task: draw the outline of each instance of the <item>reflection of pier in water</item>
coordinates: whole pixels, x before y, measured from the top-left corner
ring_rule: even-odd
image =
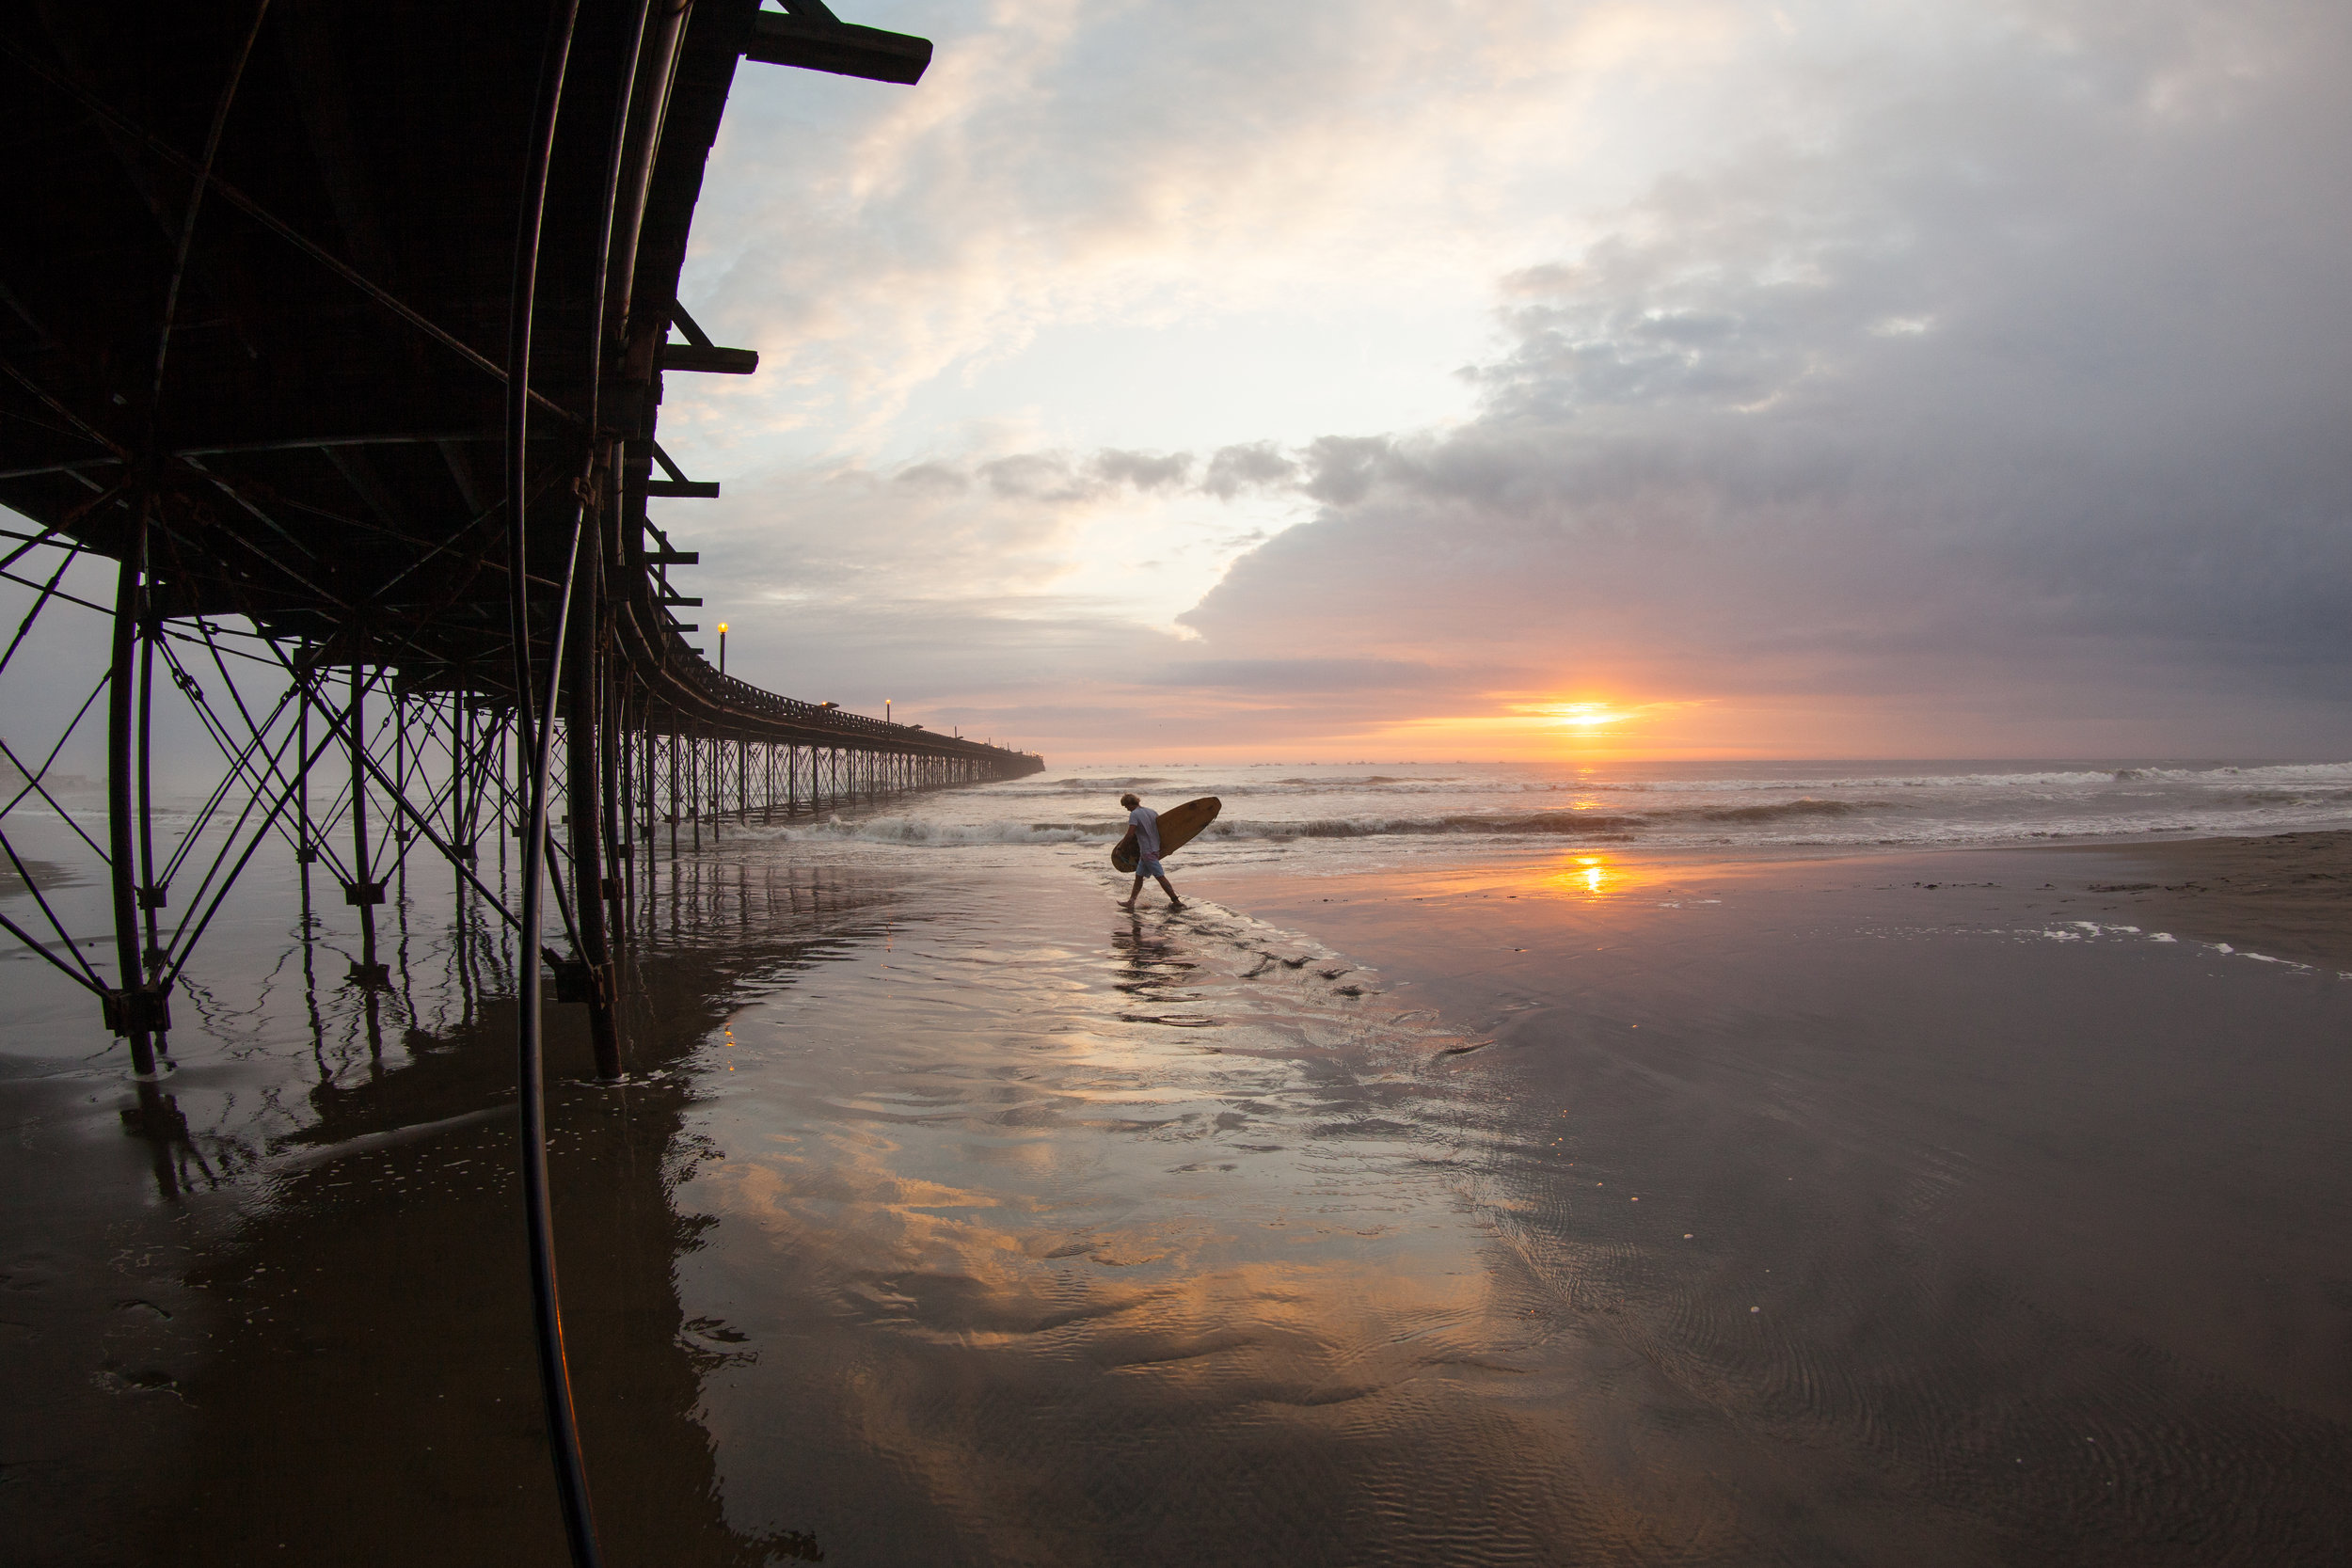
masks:
[[[425,919],[421,899],[392,899],[387,922],[388,983],[360,986],[340,973],[340,938],[310,914],[275,966],[289,984],[264,1005],[286,1045],[243,1066],[236,1093],[208,1082],[192,1098],[148,1085],[145,1115],[124,1112],[126,1130],[150,1141],[159,1197],[225,1192],[240,1209],[233,1233],[197,1254],[182,1278],[216,1325],[175,1391],[203,1414],[208,1441],[189,1446],[133,1512],[150,1521],[149,1560],[249,1563],[285,1541],[373,1541],[420,1556],[448,1517],[469,1520],[468,1560],[547,1560],[562,1552],[561,1525],[542,1510],[514,1507],[517,1487],[543,1485],[545,1442],[530,1360],[525,1277],[508,1265],[516,1244],[514,1085],[504,1041],[514,1030],[515,946],[463,885],[453,919]],[[633,940],[631,1059],[620,1088],[599,1086],[583,1018],[561,1015],[549,1037],[552,1196],[563,1218],[567,1345],[582,1376],[582,1440],[592,1473],[609,1479],[599,1519],[607,1549],[621,1560],[741,1566],[815,1556],[809,1538],[731,1528],[718,1504],[710,1437],[694,1419],[705,1375],[745,1353],[727,1323],[686,1319],[674,1276],[705,1222],[676,1210],[672,1192],[709,1152],[683,1133],[698,1090],[692,1068],[745,988],[769,989],[894,918],[895,893],[849,870],[756,862],[682,859],[670,867]],[[373,1478],[348,1488],[291,1483],[326,1451],[340,1473]]]
[[[296,936],[269,966],[272,980],[299,987],[307,1085],[290,1079],[268,1097],[272,1106],[299,1087],[308,1111],[299,1132],[276,1133],[217,1122],[193,1129],[168,1076],[135,1079],[120,1117],[126,1134],[150,1146],[155,1195],[167,1202],[199,1191],[216,1191],[267,1166],[288,1144],[330,1146],[384,1131],[365,1117],[354,1122],[340,1109],[358,1097],[375,1100],[416,1063],[441,1060],[462,1045],[482,1096],[514,1093],[510,1060],[489,1048],[499,1020],[511,1030],[518,963],[512,936],[462,880],[447,923],[432,918],[400,878],[389,901],[378,975],[363,976],[347,931],[327,928],[304,875]],[[756,860],[680,857],[632,905],[628,1053],[618,1089],[639,1093],[676,1066],[676,1054],[723,1021],[729,987],[800,968],[832,938],[865,934],[896,895],[842,867],[795,866],[771,855]],[[583,1018],[558,1012],[549,1038],[551,1070],[583,1085],[598,1080],[598,1068]],[[256,1015],[284,1006],[270,984],[260,1006],[215,1031],[223,1039],[266,1028]],[[210,996],[199,994],[198,1017],[214,1022]]]

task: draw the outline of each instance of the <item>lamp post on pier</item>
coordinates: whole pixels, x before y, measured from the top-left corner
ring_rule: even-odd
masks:
[[[727,623],[720,622],[717,626],[719,641],[719,653],[718,669],[723,675],[725,672],[725,657],[726,636],[729,628]]]

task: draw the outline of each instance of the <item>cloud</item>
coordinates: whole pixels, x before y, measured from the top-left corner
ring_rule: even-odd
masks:
[[[1568,693],[1658,707],[1680,744],[1936,754],[2342,751],[2352,640],[2352,383],[2334,327],[2352,277],[2352,194],[2333,167],[2352,128],[2352,18],[2339,6],[2046,0],[1855,10],[1845,6],[1087,7],[1008,0],[982,16],[908,4],[866,19],[940,35],[941,72],[913,96],[863,100],[819,142],[780,100],[738,97],[712,190],[771,188],[774,198],[707,206],[697,231],[698,314],[740,322],[776,372],[678,410],[713,452],[754,452],[713,519],[735,581],[799,608],[810,641],[866,649],[975,705],[1069,727],[1027,740],[1096,753],[1134,738],[1378,734],[1384,721]],[[1381,363],[1378,324],[1463,277],[1492,301],[1493,342],[1456,372],[1468,416],[1441,425],[1168,435],[1133,418],[1098,438],[1049,403],[1008,401],[987,430],[909,424],[914,401],[1072,333],[1324,309],[1360,312],[1361,357],[1299,368],[1286,401],[1311,409]]]
[[[1184,485],[1189,477],[1193,460],[1188,453],[1159,454],[1106,450],[1096,454],[1093,470],[1105,483],[1128,484],[1142,492],[1170,491]]]
[[[1232,499],[1248,490],[1287,488],[1296,477],[1298,465],[1279,451],[1272,440],[1225,446],[1213,454],[1200,485],[1204,492],[1222,499]]]
[[[1098,491],[1063,458],[1054,454],[1024,453],[993,460],[980,465],[979,473],[997,496],[1055,503],[1086,500]]]
[[[1335,692],[1374,692],[1388,694],[1451,686],[1458,680],[1449,673],[1414,660],[1312,657],[1252,659],[1195,658],[1168,664],[1146,679],[1144,684],[1208,690],[1224,690],[1252,693],[1318,695]]]
[[[1423,278],[1490,274],[1481,240],[1524,230],[1528,198],[1586,133],[1597,98],[1665,91],[1700,75],[1727,23],[1712,2],[1435,8],[1406,0],[1272,7],[1247,0],[1093,8],[1063,0],[1001,0],[984,8],[932,0],[872,0],[860,18],[935,39],[935,64],[913,93],[748,66],[739,77],[696,226],[689,285],[699,320],[763,350],[761,376],[699,391],[695,409],[679,410],[707,442],[741,440],[755,427],[879,437],[923,385],[1018,356],[1042,334],[1090,322],[1179,323],[1237,310],[1291,311],[1379,303]]]
[[[1313,441],[1305,454],[1309,476],[1303,487],[1308,496],[1334,506],[1346,507],[1361,501],[1370,491],[1384,460],[1391,452],[1391,443],[1383,437],[1322,436]]]

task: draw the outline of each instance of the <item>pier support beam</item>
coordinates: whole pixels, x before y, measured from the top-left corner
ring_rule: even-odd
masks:
[[[608,1083],[622,1075],[615,990],[618,973],[612,959],[607,919],[609,896],[604,858],[606,797],[603,752],[601,671],[602,549],[584,547],[573,582],[573,603],[566,624],[565,780],[579,940],[582,950],[577,956],[586,969],[586,1003],[597,1074]]]
[[[141,504],[119,568],[108,699],[108,856],[120,990],[105,998],[107,1026],[127,1040],[135,1074],[151,1080],[155,1072],[154,1035],[167,1027],[162,992],[146,983],[137,894],[134,800],[135,739],[138,689],[135,667],[146,607],[142,579],[151,499]]]

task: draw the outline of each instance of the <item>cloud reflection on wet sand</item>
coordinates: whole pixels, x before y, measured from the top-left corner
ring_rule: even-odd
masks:
[[[1380,996],[1375,976],[1301,938],[1209,907],[1135,920],[1095,907],[1092,881],[1052,872],[992,895],[1027,913],[994,930],[951,910],[900,930],[891,950],[850,956],[821,983],[772,994],[733,1021],[739,1069],[694,1132],[723,1150],[678,1196],[719,1221],[680,1272],[686,1300],[744,1331],[759,1358],[712,1374],[706,1402],[733,1521],[803,1520],[846,1561],[1502,1560],[1565,1538],[1616,1557],[1672,1529],[1583,1473],[1605,1468],[1558,1386],[1569,1364],[1495,1287],[1492,1226],[1467,1201],[1462,1164],[1484,1116],[1452,1091],[1446,1051],[1463,1039]],[[977,953],[991,977],[984,1006],[963,981]]]

